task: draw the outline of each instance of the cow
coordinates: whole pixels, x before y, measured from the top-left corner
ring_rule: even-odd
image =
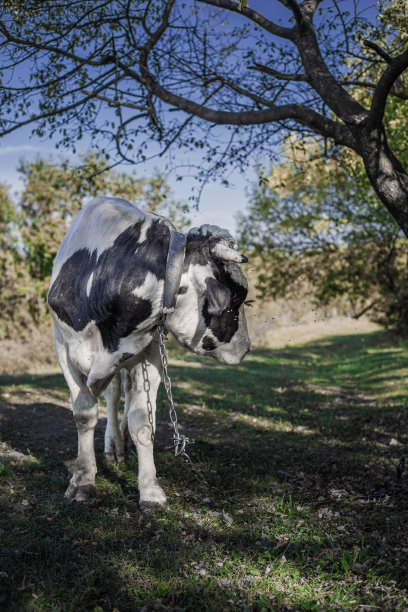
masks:
[[[180,344],[197,354],[213,356],[220,364],[238,365],[250,348],[243,304],[247,295],[247,282],[239,265],[248,259],[234,249],[234,240],[228,231],[210,224],[190,229],[186,235],[178,233],[168,219],[141,210],[123,199],[111,197],[96,197],[86,204],[72,222],[55,259],[48,297],[48,305],[54,321],[56,354],[69,389],[78,435],[78,453],[69,485],[65,493],[67,499],[83,501],[95,493],[96,463],[94,449],[94,431],[98,418],[97,397],[105,393],[108,417],[105,438],[105,454],[108,460],[124,461],[124,439],[127,429],[138,452],[138,483],[141,508],[166,505],[166,496],[157,480],[153,455],[156,397],[162,372],[157,331],[158,326],[165,318],[165,325]],[[121,370],[125,370],[125,413],[119,425],[117,407],[121,392]]]

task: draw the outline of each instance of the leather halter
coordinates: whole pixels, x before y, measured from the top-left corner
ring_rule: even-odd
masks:
[[[173,309],[174,309],[177,294],[179,290],[183,268],[185,253],[187,236],[174,230],[170,235],[169,247],[168,251],[164,284],[163,303],[163,316]]]

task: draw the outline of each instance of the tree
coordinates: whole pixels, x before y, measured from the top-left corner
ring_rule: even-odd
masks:
[[[312,292],[317,305],[324,306],[343,295],[355,316],[367,312],[375,319],[408,335],[408,279],[407,275],[408,245],[395,221],[381,205],[368,180],[361,157],[351,151],[343,150],[335,156],[330,148],[328,154],[321,144],[312,141],[304,142],[293,132],[282,152],[283,163],[274,166],[266,178],[260,173],[260,185],[253,190],[249,212],[240,222],[242,243],[262,257],[263,263],[257,287],[263,295],[282,296],[289,290],[294,293],[304,290],[306,279],[308,292]],[[404,166],[408,164],[407,129],[407,118],[403,108],[404,101],[394,96],[388,102],[384,118],[384,123],[392,149],[397,150]],[[395,10],[399,3],[395,1],[382,16],[383,26],[395,26],[402,13]],[[360,58],[352,60],[352,70],[366,71],[368,81],[375,82],[378,77],[378,66],[364,67]],[[368,106],[370,101],[367,89],[356,82],[355,96],[363,106]]]
[[[16,222],[17,216],[7,189],[4,185],[0,184],[0,310],[1,314],[0,321],[0,336],[13,324],[15,313],[22,298],[20,289],[25,280],[24,270],[21,269],[22,260],[21,253],[19,253],[17,236],[13,234],[12,229]]]
[[[57,164],[38,158],[32,162],[21,162],[19,168],[23,181],[23,190],[15,207],[13,205],[5,187],[0,185],[0,297],[2,316],[0,331],[9,336],[16,329],[40,323],[47,315],[45,303],[53,262],[71,219],[79,211],[86,200],[97,195],[111,195],[125,198],[146,210],[167,216],[179,229],[183,229],[189,222],[187,206],[175,200],[163,175],[156,170],[150,178],[138,178],[131,174],[108,171],[106,160],[91,154],[82,159],[81,170],[72,167],[66,159]]]
[[[376,27],[365,17],[338,0],[303,0],[276,0],[261,13],[258,0],[248,3],[235,0],[114,0],[64,2],[27,0],[6,0],[0,13],[2,72],[0,136],[30,124],[37,135],[59,134],[61,146],[74,146],[85,135],[102,146],[113,142],[117,159],[132,162],[146,159],[148,144],[154,140],[161,155],[175,145],[189,151],[202,151],[201,174],[223,170],[228,163],[236,163],[245,168],[251,153],[273,153],[286,128],[304,135],[312,135],[358,154],[375,192],[408,236],[408,176],[396,152],[391,149],[383,118],[390,99],[396,95],[406,103],[407,94],[401,77],[408,66],[406,3],[402,0],[380,0],[380,15],[400,11],[398,21],[380,20]],[[356,87],[366,89],[368,105],[361,104],[354,94]],[[286,12],[281,23],[270,16],[278,9]],[[226,132],[214,129],[221,125],[229,129],[224,147],[219,142]]]
[[[367,311],[373,319],[408,336],[408,242],[395,222],[378,200],[363,171],[358,156],[349,154],[324,163],[315,144],[306,148],[295,139],[287,149],[285,162],[273,167],[267,179],[261,173],[259,184],[254,186],[248,213],[239,217],[241,247],[252,251],[258,270],[258,289],[261,296],[277,298],[291,294],[298,298],[306,291],[319,307],[325,308],[340,300],[357,318]]]

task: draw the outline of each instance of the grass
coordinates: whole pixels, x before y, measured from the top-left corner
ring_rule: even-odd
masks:
[[[157,468],[171,508],[142,515],[138,508],[136,457],[131,454],[125,467],[105,465],[102,457],[104,420],[97,426],[96,441],[99,468],[97,497],[86,504],[66,504],[62,497],[69,478],[68,464],[75,456],[76,434],[71,414],[66,409],[68,396],[62,376],[57,374],[2,377],[0,430],[3,444],[21,454],[0,466],[1,499],[0,538],[0,606],[2,610],[112,610],[336,610],[404,610],[407,606],[408,545],[406,521],[406,474],[398,484],[394,469],[407,444],[408,345],[383,332],[328,337],[287,349],[254,351],[236,368],[220,367],[213,361],[178,351],[170,367],[181,430],[197,441],[188,449],[196,466],[214,488],[208,489],[195,479],[191,471],[164,449],[171,437],[164,394],[160,391],[156,459]]]

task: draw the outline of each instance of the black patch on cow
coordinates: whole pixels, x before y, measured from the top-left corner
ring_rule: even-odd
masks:
[[[210,302],[207,297],[204,303],[202,313],[207,327],[211,330],[214,336],[221,342],[228,343],[239,328],[239,309],[247,295],[247,289],[240,284],[235,282],[222,264],[216,267],[215,276],[220,283],[229,289],[230,293],[230,299],[229,304],[225,310],[219,315],[211,314]]]
[[[181,295],[186,294],[188,290],[188,286],[184,285],[186,286],[181,286],[179,289],[178,294]]]
[[[210,351],[211,351],[215,350],[216,346],[214,341],[211,337],[206,335],[203,339],[202,341],[202,345],[203,349]]]
[[[158,220],[154,220],[148,229],[144,242],[139,242],[142,222],[138,222],[130,226],[118,236],[112,246],[103,251],[97,258],[97,250],[79,249],[63,265],[57,278],[51,287],[48,297],[49,304],[59,318],[76,331],[82,331],[89,322],[94,320],[100,331],[104,347],[111,353],[118,349],[120,339],[129,335],[152,314],[152,305],[150,300],[137,297],[131,292],[143,284],[149,271],[160,280],[164,279],[170,231],[167,225]],[[91,273],[93,277],[88,297],[86,289]]]
[[[187,235],[184,265],[186,270],[191,264],[196,265],[201,265],[203,266],[214,261],[210,253],[210,247],[209,236],[204,236],[201,234],[195,233],[191,234],[190,231]]]

